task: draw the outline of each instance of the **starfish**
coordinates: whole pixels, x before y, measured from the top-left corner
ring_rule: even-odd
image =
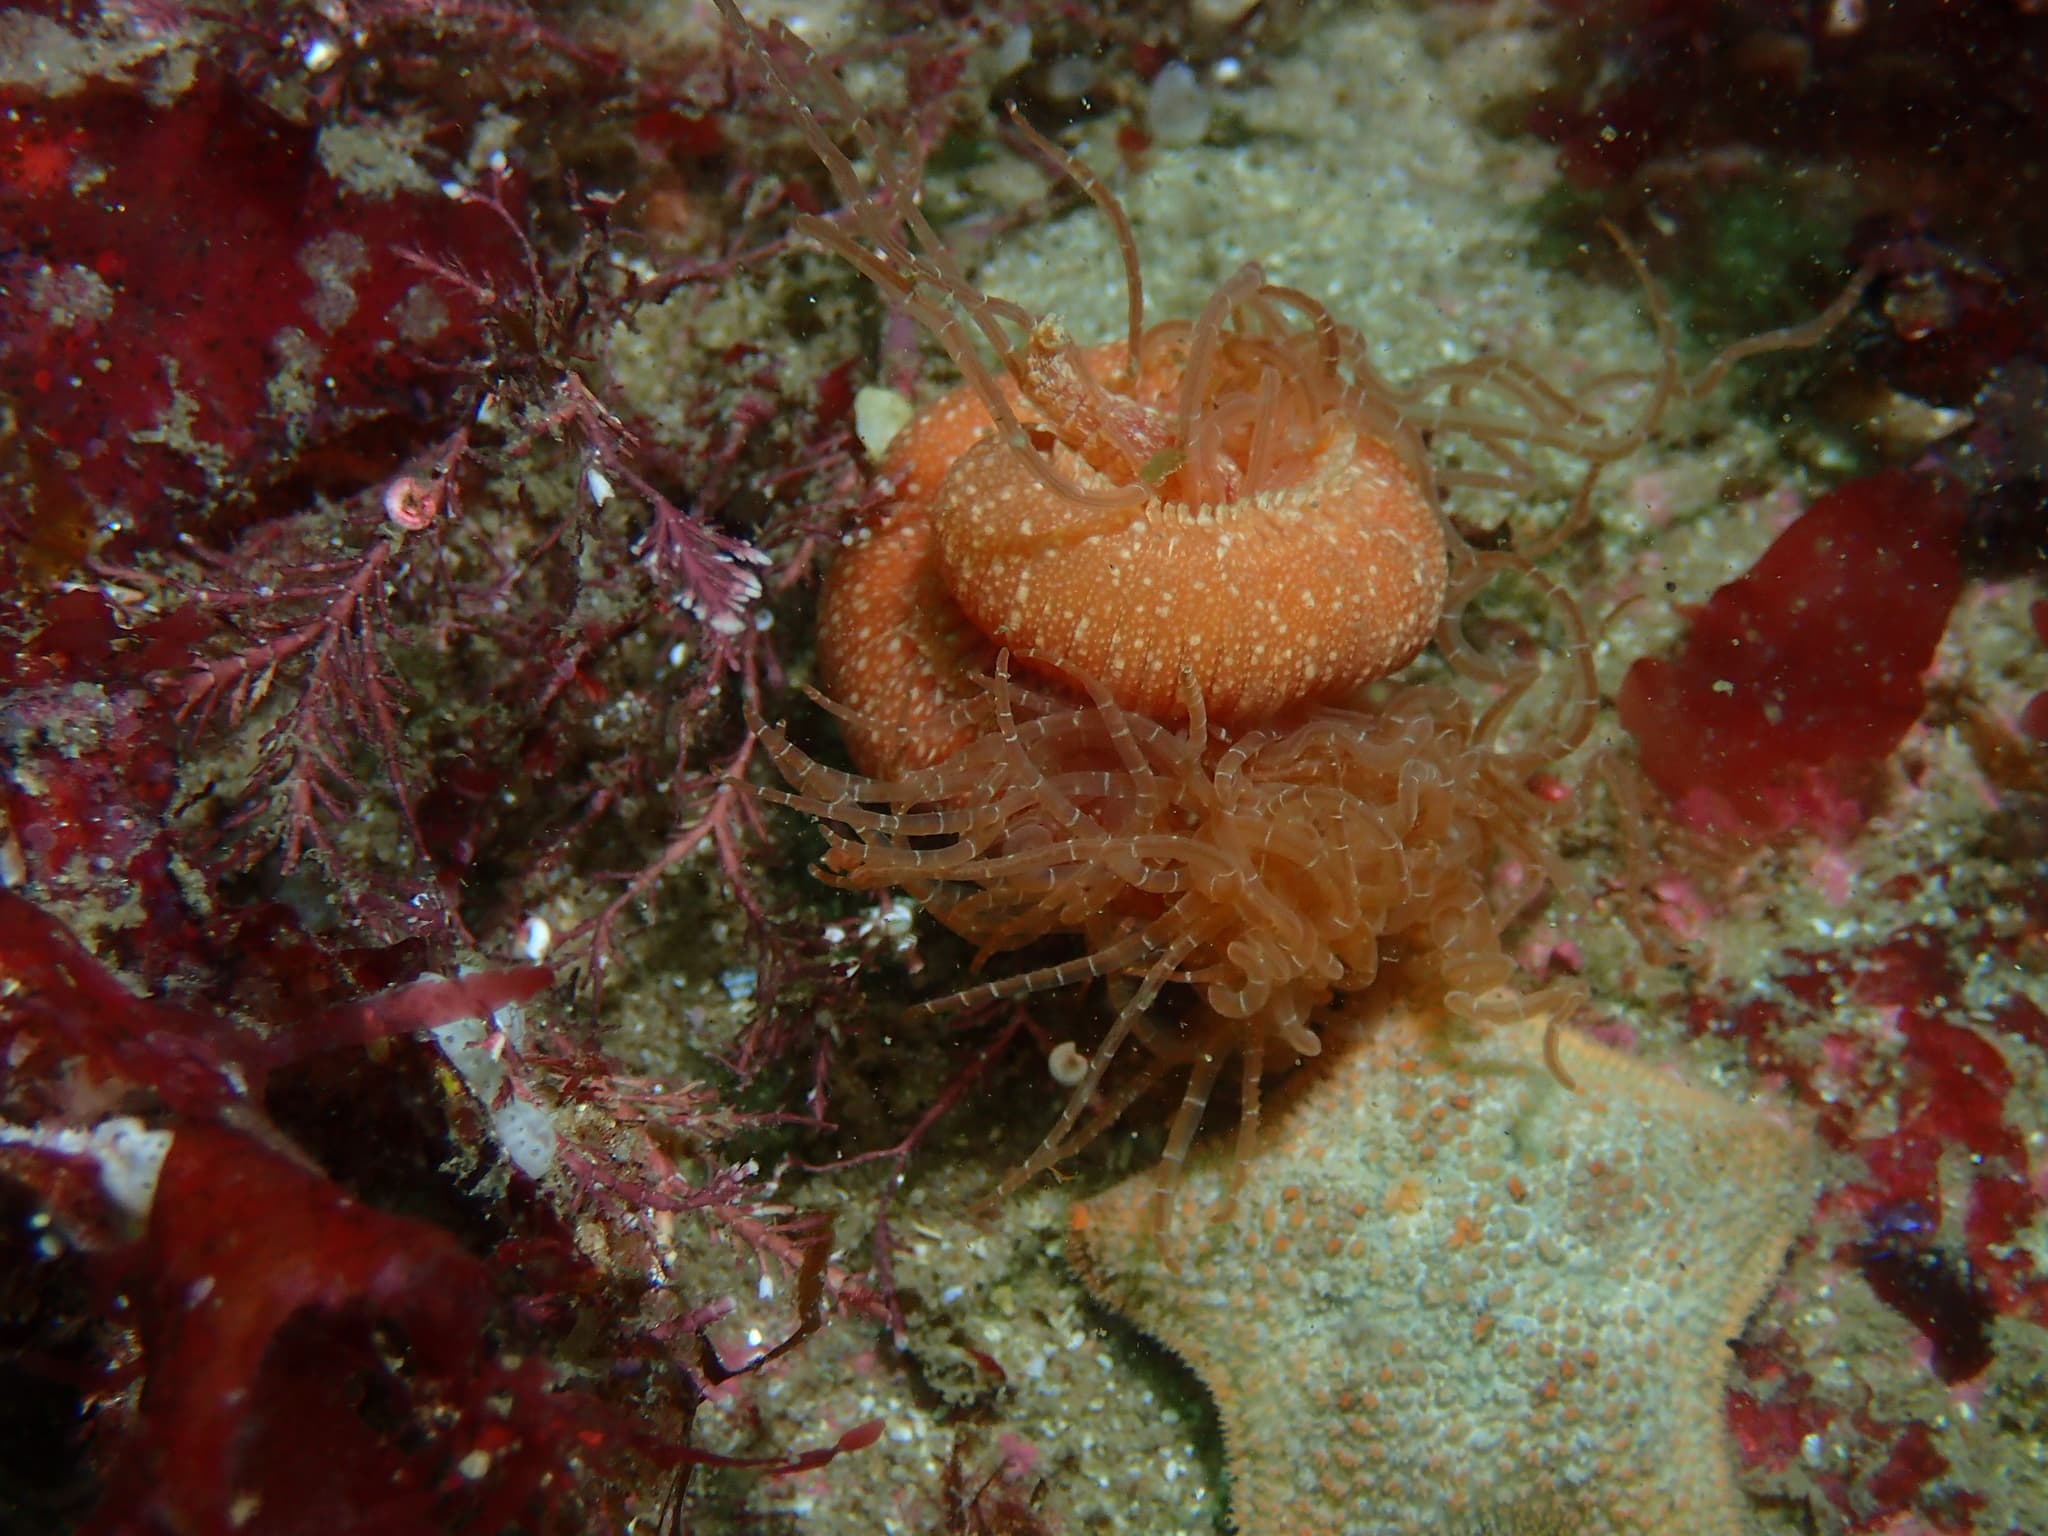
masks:
[[[1544,1019],[1468,1032],[1407,1011],[1370,1027],[1292,1097],[1271,1140],[1245,1165],[1212,1149],[1192,1160],[1162,1231],[1153,1174],[1140,1175],[1073,1209],[1068,1253],[1093,1293],[1186,1359],[1218,1402],[1225,1432],[1234,1523],[1245,1536],[1571,1530],[1579,1536],[1739,1536],[1749,1528],[1722,1411],[1729,1345],[1776,1275],[1814,1197],[1815,1142],[1784,1114],[1726,1099],[1562,1029],[1555,1039],[1570,1090],[1544,1065]]]

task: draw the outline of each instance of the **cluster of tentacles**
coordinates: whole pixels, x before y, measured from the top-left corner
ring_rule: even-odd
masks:
[[[1376,708],[1320,708],[1290,726],[1213,733],[1192,687],[1185,725],[1166,725],[1130,711],[1098,691],[1083,702],[1013,683],[1002,666],[985,683],[968,744],[943,762],[885,782],[833,770],[793,746],[780,729],[754,722],[789,790],[763,789],[763,796],[824,821],[831,847],[821,874],[853,890],[904,890],[988,957],[1059,934],[1078,934],[1086,953],[922,1005],[929,1011],[1109,978],[1116,1013],[1050,1133],[1002,1187],[1010,1190],[1081,1147],[1170,1075],[1185,1073],[1162,1160],[1162,1191],[1176,1178],[1214,1088],[1235,1058],[1241,1157],[1256,1141],[1262,1077],[1319,1052],[1318,1015],[1337,995],[1363,992],[1397,961],[1403,986],[1425,986],[1465,1020],[1520,1018],[1531,1008],[1569,1012],[1569,986],[1541,994],[1521,990],[1501,937],[1544,880],[1505,885],[1491,876],[1508,859],[1559,878],[1549,839],[1561,806],[1528,787],[1528,758],[1493,739],[1500,716],[1478,718],[1455,689],[1402,687]],[[1140,1064],[1111,1078],[1133,1041],[1143,1048]]]

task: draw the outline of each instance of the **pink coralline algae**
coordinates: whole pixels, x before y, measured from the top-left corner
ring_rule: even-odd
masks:
[[[63,97],[0,89],[8,130],[0,155],[0,288],[10,319],[0,331],[0,394],[14,400],[26,423],[0,473],[28,489],[26,503],[0,514],[11,537],[47,540],[68,509],[96,503],[100,522],[148,537],[178,503],[241,492],[320,451],[336,459],[324,472],[344,475],[364,448],[346,440],[380,418],[413,415],[418,390],[481,347],[478,306],[430,279],[415,257],[461,267],[482,282],[512,277],[518,250],[506,225],[488,210],[427,187],[356,188],[326,168],[317,127],[285,118],[216,66],[202,65],[194,82],[166,100],[139,82],[102,81]]]
[[[1872,807],[1862,776],[1894,751],[1925,708],[1925,677],[1962,584],[1960,507],[1940,489],[1904,472],[1885,472],[1840,486],[1809,507],[1746,574],[1720,588],[1699,611],[1675,656],[1639,659],[1624,678],[1617,701],[1621,719],[1636,738],[1642,765],[1687,823],[1721,833],[1766,838],[1800,825],[1839,836],[1853,830]]]
[[[1950,931],[1908,925],[1854,951],[1786,956],[1762,993],[1737,1001],[1719,988],[1695,995],[1686,1010],[1696,1032],[1738,1041],[1754,1072],[1789,1083],[1811,1110],[1818,1133],[1844,1160],[1813,1223],[1819,1264],[1843,1288],[1842,1305],[1860,1291],[1896,1317],[1914,1346],[1891,1395],[1873,1402],[1862,1374],[1844,1378],[1822,1355],[1829,1333],[1766,1332],[1738,1349],[1744,1388],[1731,1399],[1731,1420],[1745,1464],[1761,1475],[1797,1469],[1843,1530],[2005,1531],[1976,1518],[1986,1504],[1972,1436],[1987,1432],[1970,1417],[1915,1418],[1908,1402],[1977,1401],[1988,1389],[2011,1393],[2025,1359],[2009,1363],[1997,1388],[2001,1351],[2023,1346],[2028,1333],[2010,1325],[2048,1326],[2048,1281],[2026,1236],[2041,1220],[2048,1177],[2015,1086],[2048,1049],[2048,1015],[2021,995],[1972,1007],[1963,965],[2008,967],[2024,942],[1973,919]],[[2021,902],[2037,925],[2042,915],[2039,892]]]

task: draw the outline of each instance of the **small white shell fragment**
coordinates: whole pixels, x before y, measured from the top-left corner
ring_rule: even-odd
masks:
[[[1048,1069],[1055,1082],[1062,1087],[1076,1087],[1085,1077],[1090,1065],[1089,1059],[1072,1041],[1063,1041],[1053,1047],[1048,1056]]]
[[[521,931],[521,951],[530,962],[540,963],[551,950],[553,938],[551,927],[544,918],[534,914],[526,920]]]
[[[890,444],[915,413],[913,403],[896,391],[878,386],[865,386],[857,392],[854,404],[855,431],[870,461],[879,463]]]
[[[1200,143],[1207,131],[1212,117],[1212,101],[1209,93],[1187,64],[1176,61],[1165,65],[1152,80],[1147,101],[1147,123],[1155,139],[1162,144],[1185,147]]]
[[[109,1200],[133,1217],[146,1218],[150,1212],[163,1162],[170,1149],[174,1134],[167,1130],[151,1128],[131,1116],[111,1117],[86,1130],[75,1127],[27,1127],[0,1120],[0,1146],[24,1146],[68,1157],[94,1160],[98,1167],[102,1188]]]
[[[1200,27],[1220,29],[1232,26],[1258,7],[1260,0],[1193,0],[1191,8],[1192,19]]]

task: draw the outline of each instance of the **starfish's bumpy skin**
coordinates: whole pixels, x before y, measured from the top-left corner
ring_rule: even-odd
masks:
[[[1722,1414],[1729,1345],[1770,1284],[1812,1200],[1815,1142],[1782,1115],[1722,1098],[1563,1030],[1557,1045],[1578,1091],[1565,1089],[1543,1064],[1543,1020],[1446,1037],[1441,1023],[1390,1016],[1328,1065],[1282,1115],[1272,1143],[1240,1172],[1226,1150],[1193,1160],[1166,1233],[1155,1231],[1149,1173],[1075,1207],[1069,1254],[1095,1294],[1187,1358],[1222,1407],[1236,1527],[1247,1536],[1493,1529],[1484,1520],[1556,1519],[1581,1536],[1739,1536],[1749,1528]]]

